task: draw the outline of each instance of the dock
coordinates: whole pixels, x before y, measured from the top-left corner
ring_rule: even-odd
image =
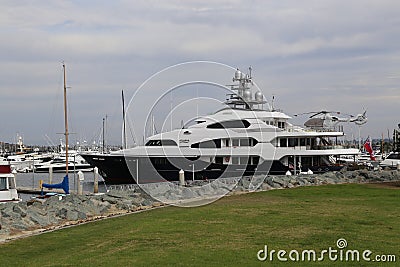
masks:
[[[40,188],[24,187],[18,187],[17,189],[18,193],[29,194],[38,194],[40,195],[42,191]],[[65,194],[64,190],[60,189],[55,189],[57,188],[52,189],[48,189],[44,188],[43,191],[44,194],[52,192],[55,193]],[[83,194],[87,194],[90,192],[84,191],[83,190]],[[73,192],[69,191],[72,193],[76,193],[77,192]]]

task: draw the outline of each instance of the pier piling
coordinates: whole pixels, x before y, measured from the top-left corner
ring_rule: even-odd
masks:
[[[83,188],[82,184],[84,180],[84,175],[82,171],[79,171],[78,174],[78,195],[82,195],[83,193]]]
[[[179,172],[179,184],[180,186],[184,186],[185,184],[184,170],[183,172],[182,168]]]
[[[94,169],[94,193],[98,193],[98,175],[99,177],[98,169],[96,166]]]
[[[53,176],[53,168],[51,165],[49,168],[49,184],[52,184]]]

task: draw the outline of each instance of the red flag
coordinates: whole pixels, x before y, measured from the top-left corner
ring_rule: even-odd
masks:
[[[371,144],[369,139],[368,137],[365,143],[364,142],[364,147],[367,151],[369,153],[370,157],[371,160],[375,161],[376,159],[374,155],[373,150],[371,146]]]

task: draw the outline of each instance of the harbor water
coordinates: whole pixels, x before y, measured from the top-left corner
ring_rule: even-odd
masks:
[[[32,172],[28,173],[17,173],[16,180],[17,188],[32,189],[39,189],[39,181],[42,179],[44,183],[50,183],[49,173],[35,173]],[[94,184],[94,172],[84,172],[84,180],[80,182],[82,183],[84,192],[93,192]],[[69,177],[69,187],[71,193],[76,193],[78,190],[78,172],[70,171],[68,175]],[[66,173],[53,173],[53,176],[51,184],[56,184],[61,183]],[[98,188],[99,192],[107,192],[108,187],[105,183],[103,178],[99,174],[98,183]],[[24,200],[27,200],[34,196],[33,194],[28,194],[22,193],[20,197]]]

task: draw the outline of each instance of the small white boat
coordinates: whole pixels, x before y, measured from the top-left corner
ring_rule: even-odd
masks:
[[[59,156],[48,162],[40,164],[36,164],[35,167],[35,172],[40,173],[49,173],[51,168],[53,173],[54,172],[65,172],[66,166],[66,157],[64,156]],[[68,159],[68,167],[70,170],[81,171],[86,171],[90,172],[93,171],[93,167],[89,164],[80,156],[78,155],[74,155],[76,156],[69,156]]]
[[[394,169],[398,167],[396,166],[400,164],[400,152],[391,152],[384,160],[380,162],[380,166],[383,167],[389,167]]]
[[[1,161],[0,166],[0,203],[11,202],[18,202],[22,201],[18,194],[16,187],[16,183],[14,174],[11,172],[11,168],[10,164]]]

